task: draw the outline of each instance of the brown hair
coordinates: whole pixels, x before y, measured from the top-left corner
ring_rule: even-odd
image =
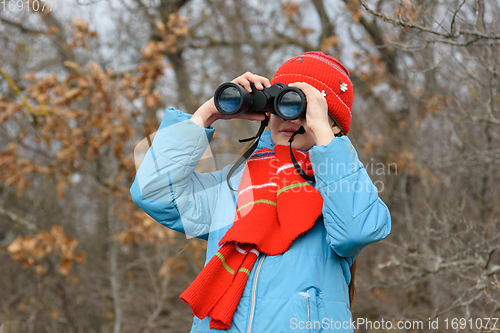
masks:
[[[355,288],[355,283],[356,263],[356,259],[355,259],[350,268],[350,271],[351,277],[348,289],[349,293],[349,297],[350,305],[349,309],[352,310],[352,306],[356,291]]]

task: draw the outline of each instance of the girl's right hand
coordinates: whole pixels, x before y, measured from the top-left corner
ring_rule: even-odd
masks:
[[[219,119],[244,119],[256,121],[261,121],[265,119],[264,113],[260,112],[245,112],[234,115],[223,115],[216,109],[213,97],[206,102],[195,112],[191,118],[192,121],[203,127],[207,128],[215,121]],[[269,79],[247,72],[231,81],[233,83],[239,84],[249,92],[251,92],[250,84],[253,83],[256,89],[263,90],[263,89],[271,86]]]

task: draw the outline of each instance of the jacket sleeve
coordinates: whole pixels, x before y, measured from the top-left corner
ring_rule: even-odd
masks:
[[[220,180],[220,175],[219,171],[211,173],[198,173],[194,169],[211,141],[214,131],[213,127],[203,128],[189,120],[190,116],[180,111],[168,108],[158,131],[140,166],[137,171],[135,180],[130,190],[133,201],[149,215],[163,225],[174,230],[185,233],[189,237],[207,238],[210,227],[211,216],[216,202]]]
[[[388,236],[391,228],[391,220],[388,208],[379,197],[377,188],[373,184],[349,139],[344,136],[339,138],[334,138],[327,146],[314,146],[310,151],[310,157],[316,180],[316,187],[323,196],[323,214],[325,227],[327,231],[327,242],[340,257],[352,257],[358,255],[365,246],[383,239]]]

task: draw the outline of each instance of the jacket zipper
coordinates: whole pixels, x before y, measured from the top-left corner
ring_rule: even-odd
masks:
[[[251,333],[251,331],[253,320],[256,295],[256,290],[258,277],[260,270],[263,261],[266,256],[264,253],[259,262],[254,279],[253,287],[252,292],[251,311],[249,319],[248,330],[247,328],[247,333]]]
[[[305,292],[299,292],[298,294],[302,295],[302,296],[306,297],[307,301],[307,319],[310,324],[310,298],[309,289]],[[309,327],[308,332],[311,333],[311,329]]]
[[[307,297],[307,311],[308,321],[310,324],[310,297]],[[309,333],[311,333],[311,329],[309,327]]]

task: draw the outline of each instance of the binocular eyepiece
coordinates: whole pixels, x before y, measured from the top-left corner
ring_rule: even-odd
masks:
[[[300,118],[305,116],[306,108],[306,98],[304,94],[300,89],[289,87],[283,83],[275,83],[270,87],[259,90],[251,83],[252,92],[250,93],[244,88],[236,83],[222,83],[215,92],[214,97],[214,102],[216,107],[219,112],[225,115],[233,115],[245,112],[268,112],[273,113],[285,120],[291,120]]]

